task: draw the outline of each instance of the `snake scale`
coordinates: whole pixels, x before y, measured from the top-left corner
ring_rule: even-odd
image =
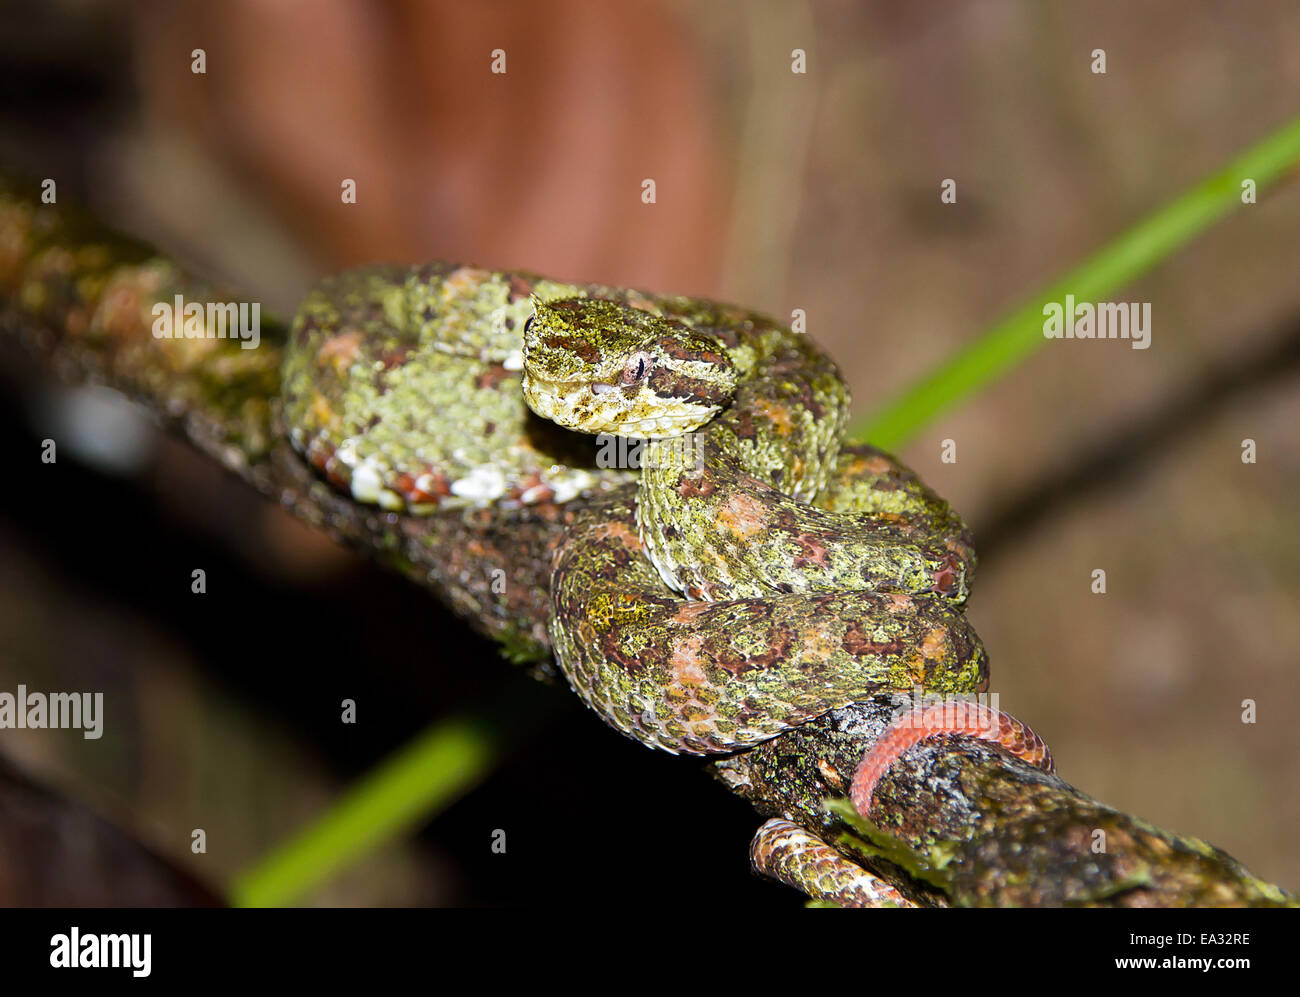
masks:
[[[699,300],[447,264],[365,268],[329,278],[308,295],[294,321],[283,376],[283,417],[293,444],[332,485],[394,514],[584,501],[581,513],[554,557],[550,632],[560,666],[578,695],[615,728],[655,748],[695,754],[737,751],[881,690],[974,691],[988,679],[986,653],[961,612],[976,558],[961,519],[911,473],[877,449],[842,446],[850,398],[836,367],[808,338],[746,309]],[[750,851],[758,869],[813,893],[853,905],[902,899],[804,830],[769,821]],[[1005,715],[986,712],[947,726],[932,715],[899,719],[862,763],[854,780],[854,803],[866,814],[875,782],[900,754],[923,737],[950,732],[986,738],[1046,768],[1051,757],[1031,731]]]

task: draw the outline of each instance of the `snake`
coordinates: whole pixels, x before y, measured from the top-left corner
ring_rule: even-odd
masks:
[[[952,508],[892,457],[872,447],[845,445],[850,393],[834,362],[805,335],[751,310],[717,302],[447,263],[363,268],[328,277],[307,295],[294,318],[284,363],[280,412],[292,446],[334,487],[393,516],[579,502],[580,511],[554,553],[548,630],[560,668],[579,697],[611,726],[650,747],[697,756],[742,751],[842,706],[894,689],[963,695],[986,687],[986,651],[963,614],[976,561],[969,530]],[[808,832],[780,820],[763,825],[750,850],[756,869],[846,905],[904,905],[905,898]],[[1051,753],[1024,724],[996,711],[974,712],[949,723],[932,709],[900,717],[878,740],[855,772],[852,797],[860,813],[870,813],[875,785],[892,763],[917,742],[942,734],[981,737],[1050,772]]]

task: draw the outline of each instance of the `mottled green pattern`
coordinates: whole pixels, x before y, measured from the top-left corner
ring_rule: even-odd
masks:
[[[643,742],[672,751],[719,752],[747,746],[885,687],[968,692],[984,680],[986,665],[981,645],[959,612],[974,557],[964,527],[942,502],[883,454],[859,451],[840,456],[840,436],[848,409],[848,394],[832,363],[806,339],[754,315],[715,325],[709,312],[666,320],[584,298],[541,305],[525,334],[525,398],[536,411],[577,430],[639,435],[657,411],[693,435],[688,440],[661,440],[648,447],[639,488],[596,503],[580,518],[557,556],[551,634],[560,664],[579,693],[613,725]]]
[[[648,745],[688,753],[724,752],[763,741],[798,724],[884,688],[961,692],[979,688],[987,678],[987,659],[979,639],[952,601],[937,594],[856,590],[836,593],[775,593],[747,599],[690,602],[668,590],[648,560],[636,527],[635,488],[627,487],[583,510],[558,553],[552,583],[554,606],[550,630],[557,658],[576,691],[612,725]],[[838,469],[879,468],[875,489],[862,489],[866,495],[909,487],[920,506],[938,502],[883,455],[865,448],[841,456]]]
[[[881,688],[973,689],[987,676],[983,649],[959,612],[973,555],[962,523],[909,473],[877,451],[839,452],[849,396],[832,362],[808,340],[754,313],[706,302],[554,282],[530,275],[433,264],[414,268],[373,268],[331,278],[307,298],[293,325],[284,371],[284,417],[294,443],[327,478],[360,500],[419,514],[440,508],[554,504],[581,495],[589,498],[557,555],[550,629],[560,664],[579,693],[611,723],[644,742],[674,751],[715,752],[752,744]],[[652,451],[635,486],[632,470],[598,466],[599,444],[527,412],[524,397],[545,414],[580,430],[669,436],[703,426],[691,439],[698,460],[670,460]]]
[[[284,417],[293,443],[328,479],[360,501],[418,514],[442,508],[504,506],[566,500],[603,489],[627,477],[627,473],[597,468],[591,445],[530,415],[520,400],[521,328],[532,311],[531,295],[577,294],[583,289],[523,274],[504,274],[442,264],[410,268],[382,267],[352,271],[326,280],[306,298],[295,319],[284,369]]]

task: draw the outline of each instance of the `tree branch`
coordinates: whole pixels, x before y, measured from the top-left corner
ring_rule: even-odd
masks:
[[[500,643],[506,655],[543,676],[554,676],[545,629],[551,554],[577,510],[576,503],[511,512],[405,517],[356,505],[319,481],[292,451],[276,422],[283,325],[264,322],[260,348],[245,350],[234,340],[154,339],[147,316],[153,301],[239,300],[149,249],[65,208],[41,204],[12,183],[0,182],[0,339],[10,363],[34,360],[42,372],[65,381],[108,384],[142,403],[194,445],[309,524],[369,553],[436,594],[473,627]],[[1178,836],[1103,806],[1064,783],[977,741],[951,737],[924,743],[905,754],[880,783],[873,812],[886,835],[825,802],[846,795],[853,769],[893,716],[898,697],[883,696],[833,712],[758,747],[713,763],[719,779],[765,814],[786,816],[831,841],[923,903],[1092,905],[1294,904],[1280,889],[1255,879],[1231,857],[1196,839]],[[494,571],[505,571],[505,592],[493,592]]]

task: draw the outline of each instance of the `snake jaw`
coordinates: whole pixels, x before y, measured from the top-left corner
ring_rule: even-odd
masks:
[[[699,428],[719,412],[735,392],[738,376],[730,359],[712,339],[651,312],[609,299],[581,297],[548,301],[534,300],[534,313],[524,327],[523,390],[528,406],[538,415],[573,431],[633,438],[660,439],[681,435]]]
[[[707,422],[720,410],[721,406],[678,400],[665,401],[643,386],[629,387],[602,382],[568,381],[555,382],[536,376],[526,366],[521,387],[527,404],[538,415],[563,427],[594,435],[605,434],[636,439],[663,439],[691,432]]]

